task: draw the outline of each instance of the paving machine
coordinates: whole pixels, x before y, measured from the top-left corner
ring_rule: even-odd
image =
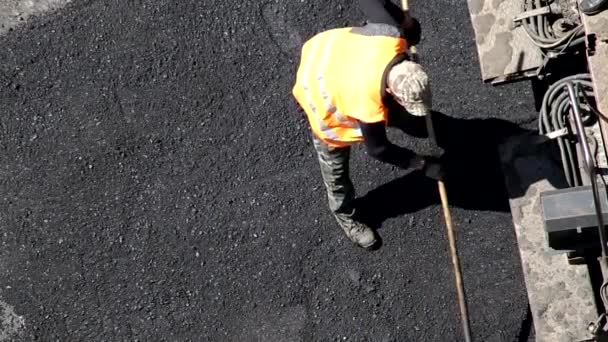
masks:
[[[605,224],[608,220],[608,201],[607,196],[608,168],[606,144],[608,137],[608,11],[604,0],[467,0],[475,35],[483,81],[496,86],[521,81],[530,82],[534,92],[538,113],[538,135],[513,138],[500,148],[514,222],[537,341],[608,341],[608,326],[606,316],[608,305],[608,282],[607,239]]]

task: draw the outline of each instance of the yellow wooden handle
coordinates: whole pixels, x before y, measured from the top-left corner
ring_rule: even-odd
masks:
[[[450,254],[454,273],[461,318],[461,322],[465,339],[466,342],[470,342],[471,338],[470,321],[468,312],[468,308],[461,270],[460,260],[458,254],[456,238],[448,202],[447,192],[443,181],[439,181],[438,184],[441,201],[443,209],[447,232]]]
[[[409,9],[409,1],[407,0],[402,0],[402,8],[404,11],[408,11]]]

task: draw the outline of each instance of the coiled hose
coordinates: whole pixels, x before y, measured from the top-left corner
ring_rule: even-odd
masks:
[[[530,17],[523,20],[523,25],[526,33],[533,43],[539,47],[543,52],[563,53],[569,48],[580,44],[584,44],[585,40],[585,33],[582,25],[577,26],[562,36],[557,36],[554,31],[546,14],[542,14]],[[523,10],[524,12],[548,6],[553,0],[523,0]]]
[[[559,146],[564,174],[570,187],[581,185],[581,182],[576,155],[576,141],[571,138],[573,132],[568,119],[572,106],[565,85],[568,82],[572,82],[577,90],[577,98],[579,103],[585,103],[587,110],[582,108],[583,123],[588,124],[593,118],[592,114],[596,112],[588,99],[594,96],[592,83],[590,74],[578,74],[561,79],[551,85],[545,94],[539,116],[538,128],[541,135],[565,129],[569,133],[556,138]],[[597,147],[592,138],[592,150],[596,150]]]

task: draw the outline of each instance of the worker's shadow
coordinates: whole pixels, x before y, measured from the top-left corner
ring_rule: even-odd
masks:
[[[442,159],[448,174],[445,182],[451,206],[474,210],[505,212],[509,211],[509,197],[506,187],[499,154],[499,146],[510,137],[521,135],[535,136],[534,132],[523,129],[509,121],[497,119],[462,119],[454,118],[438,112],[433,112],[432,116],[436,133],[437,143],[444,151]],[[357,211],[364,222],[377,229],[381,227],[382,223],[387,219],[418,211],[431,205],[440,203],[437,182],[424,176],[421,172],[415,171],[385,184],[369,192],[357,200]],[[399,128],[409,135],[420,137],[426,137],[425,119],[411,118],[409,122],[401,124]]]

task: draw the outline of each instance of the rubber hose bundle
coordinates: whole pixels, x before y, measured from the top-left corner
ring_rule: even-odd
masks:
[[[543,51],[548,51],[561,53],[570,47],[585,43],[584,30],[582,25],[577,26],[562,36],[557,36],[554,31],[546,14],[541,14],[524,19],[524,25],[525,31],[529,38]],[[525,12],[547,6],[553,1],[549,0],[523,0],[523,11]]]
[[[592,83],[590,74],[579,74],[564,78],[551,85],[545,94],[539,116],[539,134],[543,135],[566,128],[569,134],[556,137],[558,143],[561,155],[563,169],[567,181],[570,186],[577,186],[581,185],[576,156],[576,142],[571,138],[573,130],[568,119],[572,106],[565,84],[571,82],[577,91],[577,99],[579,103],[585,103],[589,105],[587,111],[581,108],[583,123],[588,124],[593,117],[592,115],[593,108],[587,99],[594,96]],[[592,146],[592,150],[596,150],[597,146]]]

